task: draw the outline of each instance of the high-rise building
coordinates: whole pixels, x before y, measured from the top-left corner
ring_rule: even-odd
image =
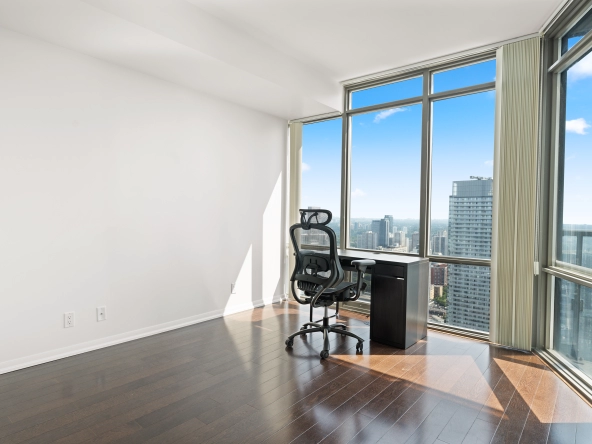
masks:
[[[385,214],[384,219],[388,220],[389,224],[389,233],[391,233],[392,234],[394,230],[394,219],[392,215],[386,215]]]
[[[448,264],[440,263],[432,263],[430,268],[431,280],[431,285],[443,286],[448,285]]]
[[[377,242],[377,246],[388,247],[389,245],[389,219],[384,218],[380,220],[373,220],[371,230],[372,232],[377,234],[378,237]]]
[[[389,245],[389,236],[390,232],[389,228],[390,224],[388,219],[385,218],[380,221],[380,228],[378,234],[378,244],[379,246],[388,247]]]
[[[378,234],[372,231],[368,231],[364,233],[357,236],[357,244],[358,248],[365,249],[377,249],[378,245]]]
[[[419,242],[420,238],[419,236],[419,232],[416,232],[412,233],[412,238],[411,251],[417,252],[419,248]]]
[[[431,253],[435,255],[447,255],[447,231],[440,232],[432,237],[431,248]]]
[[[370,231],[371,231],[374,233],[379,233],[380,227],[380,220],[372,220],[370,227]]]
[[[404,232],[400,231],[395,231],[393,237],[393,242],[395,246],[403,247],[407,247],[407,239]]]
[[[476,258],[491,258],[492,205],[493,183],[492,178],[479,178],[474,180],[457,181],[453,182],[452,194],[449,198],[448,255],[455,257]],[[490,267],[482,266],[450,264],[448,268],[448,323],[458,326],[483,331],[489,331],[490,297]]]

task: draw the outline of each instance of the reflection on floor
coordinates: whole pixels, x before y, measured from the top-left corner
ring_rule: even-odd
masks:
[[[98,442],[202,443],[206,442],[337,443],[411,442],[434,443],[527,442],[592,442],[592,409],[551,372],[536,356],[494,347],[489,344],[430,331],[427,339],[404,351],[366,341],[363,355],[355,354],[355,339],[332,336],[332,353],[328,360],[319,360],[322,336],[296,338],[293,350],[284,349],[285,336],[307,320],[308,310],[295,304],[281,303],[0,376],[0,443]],[[368,339],[369,327],[361,316],[348,313],[340,318],[358,334]]]

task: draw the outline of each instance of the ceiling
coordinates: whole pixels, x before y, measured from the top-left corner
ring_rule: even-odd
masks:
[[[244,106],[287,119],[320,114],[342,109],[341,81],[487,45],[536,32],[565,0],[0,0],[0,26],[110,62],[152,75]]]

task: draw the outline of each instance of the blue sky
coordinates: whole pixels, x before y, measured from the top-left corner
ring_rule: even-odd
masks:
[[[340,211],[341,176],[341,155],[342,145],[341,140],[342,122],[340,118],[302,126],[303,127],[302,172],[301,205],[304,208],[311,206],[320,207],[332,211],[335,217],[339,217]]]
[[[568,70],[567,80],[566,105],[565,175],[564,196],[564,224],[592,224],[592,183],[590,179],[592,164],[592,53]]]
[[[421,146],[421,104],[353,116],[351,124],[352,161],[352,195],[351,218],[379,218],[391,213],[395,219],[419,219],[420,156]],[[470,176],[493,177],[493,160],[495,91],[433,102],[432,116],[432,219],[448,219],[448,199],[454,180],[468,180]],[[592,161],[592,105],[592,55],[570,70],[567,94],[566,171],[565,223],[592,223],[592,187],[589,178]],[[303,157],[302,206],[324,206],[339,215],[341,170],[341,118],[329,121],[305,125],[303,132]],[[435,92],[481,83],[492,82],[495,78],[495,60],[467,67],[435,74],[433,83]],[[351,104],[354,108],[412,97],[421,93],[421,78],[406,81],[354,93]]]

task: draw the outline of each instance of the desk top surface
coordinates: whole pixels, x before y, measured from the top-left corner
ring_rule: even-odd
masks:
[[[374,252],[346,249],[338,249],[338,257],[352,260],[359,259],[370,259],[380,263],[406,264],[408,265],[428,261],[429,259],[416,256],[410,256],[379,252],[381,251]],[[325,249],[323,252],[329,253]]]

